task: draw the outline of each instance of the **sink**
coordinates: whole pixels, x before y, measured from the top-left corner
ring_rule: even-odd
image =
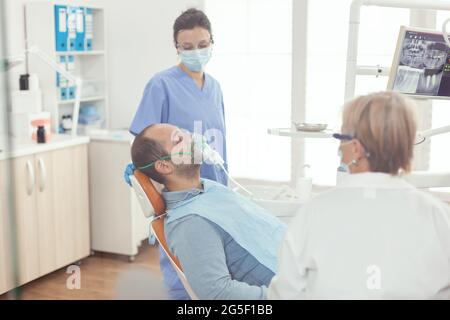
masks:
[[[242,190],[237,190],[237,192],[250,199],[276,216],[285,220],[287,220],[282,218],[289,218],[295,216],[302,204],[294,190],[293,190],[288,186],[272,186],[254,185],[245,186],[254,196],[250,196]]]

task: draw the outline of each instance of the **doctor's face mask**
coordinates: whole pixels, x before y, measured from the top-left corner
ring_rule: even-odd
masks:
[[[350,172],[349,168],[349,164],[345,163],[344,164],[343,153],[341,148],[341,144],[338,148],[338,155],[340,160],[340,164],[338,170],[342,172]]]
[[[351,136],[347,136],[350,138],[346,139],[342,139],[341,142],[340,146],[338,148],[338,155],[340,159],[340,165],[338,169],[338,171],[351,173],[350,172],[350,166],[357,165],[358,162],[354,159],[348,162],[345,162],[344,157],[343,150],[342,152],[342,147],[347,145],[351,143],[353,139]],[[370,153],[366,151],[365,147],[363,146],[365,154],[365,157],[368,158],[370,157]],[[340,136],[344,137],[346,136],[342,135]]]
[[[341,142],[338,148],[338,155],[340,160],[340,164],[338,170],[338,171],[342,172],[346,172],[350,173],[349,166],[353,164],[353,160],[347,163],[345,163],[344,159],[344,155],[342,149],[342,147],[350,143],[355,138],[351,135],[340,134],[336,133],[337,134],[333,134],[333,137],[337,139]]]

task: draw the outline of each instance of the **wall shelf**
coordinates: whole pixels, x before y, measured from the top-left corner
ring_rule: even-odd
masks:
[[[104,55],[105,53],[106,52],[102,50],[100,51],[74,51],[56,52],[55,55],[58,56],[71,56],[69,55],[76,56],[87,56],[100,55]]]
[[[268,134],[280,136],[290,137],[297,138],[320,138],[324,139],[331,138],[334,131],[329,129],[319,132],[315,132],[299,131],[294,128],[271,128],[269,129],[268,130]]]
[[[92,43],[90,50],[78,51],[57,51],[56,44],[56,27],[55,6],[59,5],[52,2],[30,2],[25,5],[25,16],[27,43],[29,47],[34,46],[44,52],[57,63],[61,63],[62,58],[74,57],[71,63],[69,72],[82,80],[80,111],[88,102],[90,107],[94,106],[100,116],[101,128],[109,128],[109,106],[108,102],[107,69],[106,13],[103,8],[87,4],[83,6],[92,10]],[[75,104],[74,96],[77,92],[72,89],[65,95],[67,99],[62,99],[61,88],[57,86],[59,74],[32,55],[28,55],[28,73],[37,73],[43,97],[43,110],[50,112],[52,120],[51,126],[53,132],[60,133],[60,127],[63,116],[70,115],[75,118],[74,110]],[[67,87],[75,87],[74,84],[68,83]],[[70,65],[66,61],[66,68]],[[84,30],[88,29],[86,24]],[[78,133],[83,132],[78,129]]]
[[[94,97],[89,97],[83,98],[79,101],[82,103],[87,102],[92,102],[101,100],[105,100],[105,96],[92,96]],[[60,105],[63,105],[75,103],[75,100],[71,99],[69,100],[62,100],[58,101],[59,106]]]

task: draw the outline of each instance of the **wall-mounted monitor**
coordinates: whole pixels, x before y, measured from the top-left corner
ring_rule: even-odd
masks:
[[[445,42],[443,36],[442,32],[431,30],[401,26],[397,46],[392,65],[388,85],[388,89],[405,94],[409,94],[418,98],[437,98],[450,99],[450,49]]]

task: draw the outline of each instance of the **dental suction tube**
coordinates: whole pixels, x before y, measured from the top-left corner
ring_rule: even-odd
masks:
[[[244,187],[230,176],[227,170],[225,169],[223,165],[220,165],[221,169],[225,172],[228,178],[236,185],[243,190],[248,194],[251,196],[254,196],[254,194]]]
[[[251,196],[254,194],[244,187],[234,179],[230,176],[229,172],[225,169],[224,164],[225,163],[223,159],[219,153],[210,146],[203,139],[202,151],[204,159],[205,160],[215,165],[217,165],[224,171],[227,176],[232,182]]]

